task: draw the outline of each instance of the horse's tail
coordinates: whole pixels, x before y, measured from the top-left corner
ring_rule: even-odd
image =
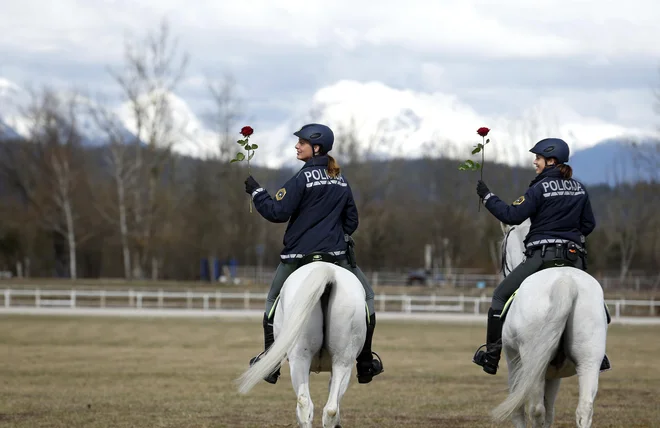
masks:
[[[238,380],[240,393],[245,394],[265,377],[274,371],[283,360],[306,326],[313,309],[323,294],[328,283],[334,283],[335,275],[333,267],[323,262],[319,263],[313,262],[316,266],[303,281],[303,285],[298,288],[294,304],[290,306],[290,311],[284,315],[282,328],[273,344],[260,360],[243,373]]]
[[[545,377],[548,365],[559,345],[567,319],[572,311],[577,295],[577,287],[572,277],[567,274],[562,274],[550,288],[550,299],[552,307],[538,332],[530,336],[530,342],[526,344],[519,357],[521,366],[516,375],[512,380],[508,397],[491,412],[494,421],[502,422],[509,418],[515,410],[525,405],[525,401],[529,396],[534,387]]]

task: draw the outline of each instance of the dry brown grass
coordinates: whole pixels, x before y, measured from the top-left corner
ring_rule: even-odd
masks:
[[[0,367],[0,426],[25,427],[295,427],[295,401],[287,365],[278,385],[262,383],[245,396],[238,395],[232,381],[246,368],[247,360],[262,347],[260,322],[224,321],[209,319],[119,319],[56,317],[3,316],[0,343],[3,363]],[[472,353],[484,336],[484,327],[428,323],[390,323],[382,321],[378,325],[375,338],[375,349],[383,358],[387,370],[369,385],[359,385],[354,378],[342,403],[344,427],[466,427],[491,426],[487,412],[505,397],[506,369],[499,376],[488,376],[471,362]],[[615,370],[603,374],[595,407],[594,427],[660,427],[660,366],[657,362],[660,345],[658,327],[633,327],[611,326],[607,350]],[[557,427],[574,427],[574,413],[577,400],[577,380],[573,378],[563,382],[557,406]],[[312,374],[312,396],[315,402],[317,427],[326,397],[328,374]]]

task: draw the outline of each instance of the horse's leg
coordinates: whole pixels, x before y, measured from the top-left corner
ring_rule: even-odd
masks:
[[[560,387],[561,377],[556,379],[547,379],[545,385],[545,410],[546,414],[545,421],[545,427],[547,428],[551,427],[554,419],[554,411],[555,401]]]
[[[578,405],[576,411],[576,424],[578,428],[590,428],[592,424],[593,407],[598,388],[600,367],[605,351],[607,325],[601,306],[596,299],[585,299],[578,300],[575,311],[574,319],[570,326],[569,353],[575,362],[578,379],[579,391]],[[585,328],[585,326],[594,326],[591,330]]]
[[[532,391],[531,395],[529,398],[530,411],[529,412],[533,428],[543,428],[546,420],[546,412],[544,399],[545,387],[545,378],[542,378]]]
[[[289,358],[289,362],[292,384],[297,397],[297,407],[296,412],[300,428],[311,428],[314,414],[314,407],[309,389],[310,371],[311,364],[314,356],[319,350],[323,341],[323,334],[322,323],[323,315],[319,304],[317,304],[312,313],[305,331],[300,337],[292,349]]]
[[[335,428],[340,427],[340,402],[348,387],[350,382],[350,378],[352,370],[352,360],[348,363],[343,361],[335,363],[333,361],[331,384],[328,399],[323,412],[323,428]]]
[[[590,428],[592,424],[593,410],[594,401],[597,393],[599,378],[599,370],[601,361],[593,360],[586,364],[583,364],[577,367],[579,390],[579,395],[578,404],[576,412],[576,423],[578,428]]]
[[[311,361],[311,355],[308,359],[303,356],[298,356],[294,359],[290,359],[289,362],[292,385],[297,397],[297,406],[296,411],[299,427],[304,428],[311,428],[312,426],[314,408],[309,389],[309,380]]]

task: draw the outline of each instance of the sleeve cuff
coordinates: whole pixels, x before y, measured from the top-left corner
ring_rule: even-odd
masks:
[[[261,192],[265,190],[264,189],[260,187],[253,191],[251,195],[253,200],[254,200],[254,197]]]
[[[489,199],[493,196],[495,195],[491,192],[492,193],[488,193],[483,199],[483,204],[486,205],[486,203],[488,200]]]

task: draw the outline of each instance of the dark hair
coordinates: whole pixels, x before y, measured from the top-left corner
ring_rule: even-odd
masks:
[[[573,174],[572,167],[566,164],[559,164],[557,167],[559,170],[563,179],[571,179]]]
[[[571,179],[573,174],[572,167],[566,164],[561,164],[559,163],[557,158],[555,157],[548,157],[550,158],[546,158],[546,164],[548,159],[553,159],[557,168],[558,168],[563,179]]]

